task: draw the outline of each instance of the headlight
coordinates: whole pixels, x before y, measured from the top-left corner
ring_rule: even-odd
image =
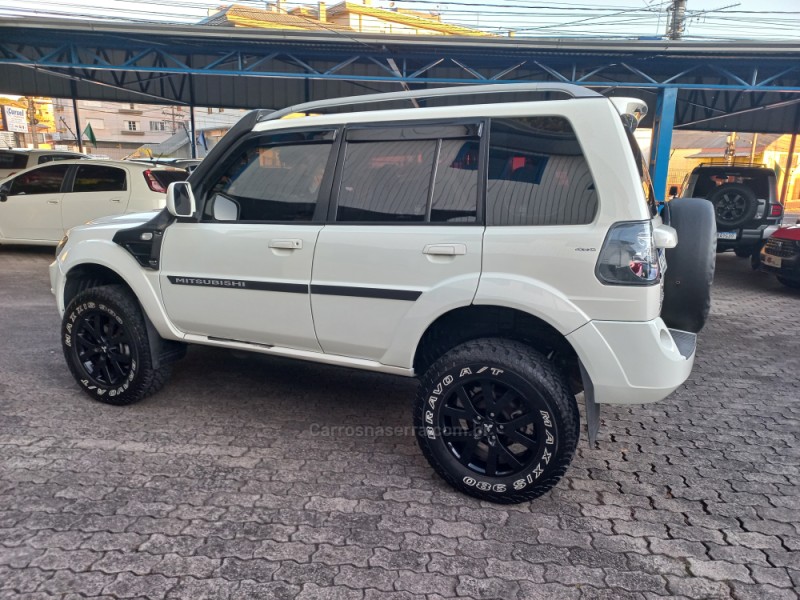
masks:
[[[65,235],[58,244],[55,251],[55,255],[57,258],[60,254],[62,250],[68,241],[68,235]]]

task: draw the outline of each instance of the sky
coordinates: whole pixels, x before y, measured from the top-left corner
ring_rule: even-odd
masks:
[[[410,0],[393,3],[389,0],[373,0],[373,6],[388,8],[395,3],[397,7],[439,13],[444,21],[484,29],[493,33],[506,34],[512,29],[515,36],[560,37],[651,37],[664,35],[666,27],[666,7],[672,3],[662,0],[610,0],[603,2],[588,0],[464,0],[458,2],[440,2],[436,0]],[[800,41],[800,0],[687,0],[687,23],[685,37],[689,39],[784,39]],[[123,20],[195,23],[208,15],[208,11],[232,3],[218,0],[98,0],[0,0],[0,16],[38,17],[55,16],[83,19],[100,18]],[[312,2],[283,2],[283,11],[301,5],[316,5]],[[267,3],[251,0],[239,0],[238,4],[263,8]],[[328,0],[328,7],[338,0]]]

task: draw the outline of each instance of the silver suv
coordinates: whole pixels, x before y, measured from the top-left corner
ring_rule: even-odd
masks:
[[[61,337],[66,362],[82,389],[95,400],[123,406],[159,391],[186,344],[202,344],[420,378],[413,419],[420,448],[440,476],[457,489],[489,501],[509,503],[533,499],[555,486],[571,462],[581,430],[576,396],[584,395],[590,440],[596,436],[600,403],[637,404],[662,400],[685,381],[694,365],[695,335],[707,317],[715,238],[712,212],[707,201],[677,200],[661,215],[631,131],[647,106],[635,99],[609,99],[578,86],[533,84],[416,91],[315,102],[276,111],[254,111],[241,119],[185,182],[171,184],[162,214],[107,218],[71,230],[51,267],[52,287],[63,319]]]

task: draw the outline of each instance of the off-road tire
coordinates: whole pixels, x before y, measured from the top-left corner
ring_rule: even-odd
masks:
[[[486,501],[508,504],[533,500],[553,488],[564,474],[572,460],[580,434],[580,419],[577,404],[563,376],[545,356],[524,343],[500,338],[482,338],[466,342],[452,349],[434,363],[422,377],[414,407],[414,424],[418,442],[424,455],[437,473],[448,483],[459,491]],[[503,448],[515,449],[518,466],[513,464]],[[451,416],[459,413],[458,403],[465,407],[464,418]],[[478,457],[481,453],[485,454],[482,473]],[[457,431],[469,431],[470,435],[454,437]],[[513,423],[526,425],[504,430]],[[459,456],[470,464],[461,464]],[[491,452],[499,458],[490,460]],[[470,400],[465,404],[463,393]],[[504,462],[509,468],[500,469]],[[491,407],[486,401],[491,396]]]
[[[62,347],[68,367],[83,391],[95,400],[112,405],[125,405],[134,403],[156,392],[163,387],[170,374],[170,366],[166,364],[154,370],[144,316],[136,298],[122,285],[104,285],[84,290],[77,294],[66,308],[62,322],[61,333]]]
[[[711,192],[707,197],[714,207],[715,217],[718,230],[724,231],[741,227],[753,219],[757,211],[758,205],[756,194],[747,186],[735,183],[728,183],[722,185]]]
[[[705,324],[710,310],[711,300],[711,287],[715,270],[716,252],[716,230],[713,210],[706,199],[680,198],[669,202],[669,212],[670,224],[678,232],[678,243],[676,247],[666,250],[667,268],[664,278],[664,298],[661,316],[668,327],[695,333],[699,332]]]

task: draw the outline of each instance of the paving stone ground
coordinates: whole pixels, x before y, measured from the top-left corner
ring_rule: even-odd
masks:
[[[532,503],[508,507],[482,503],[452,491],[433,475],[410,435],[370,436],[369,427],[408,426],[415,381],[206,348],[192,348],[163,392],[135,406],[116,408],[93,402],[79,391],[65,367],[58,342],[58,320],[46,275],[51,251],[0,247],[0,598],[291,598],[402,599],[483,598],[514,599],[797,598],[800,585],[800,488],[799,293],[783,288],[771,276],[750,272],[748,263],[729,254],[719,256],[711,319],[699,340],[698,359],[690,380],[668,399],[655,405],[604,409],[600,442],[590,451],[584,437],[568,476],[549,494]]]

